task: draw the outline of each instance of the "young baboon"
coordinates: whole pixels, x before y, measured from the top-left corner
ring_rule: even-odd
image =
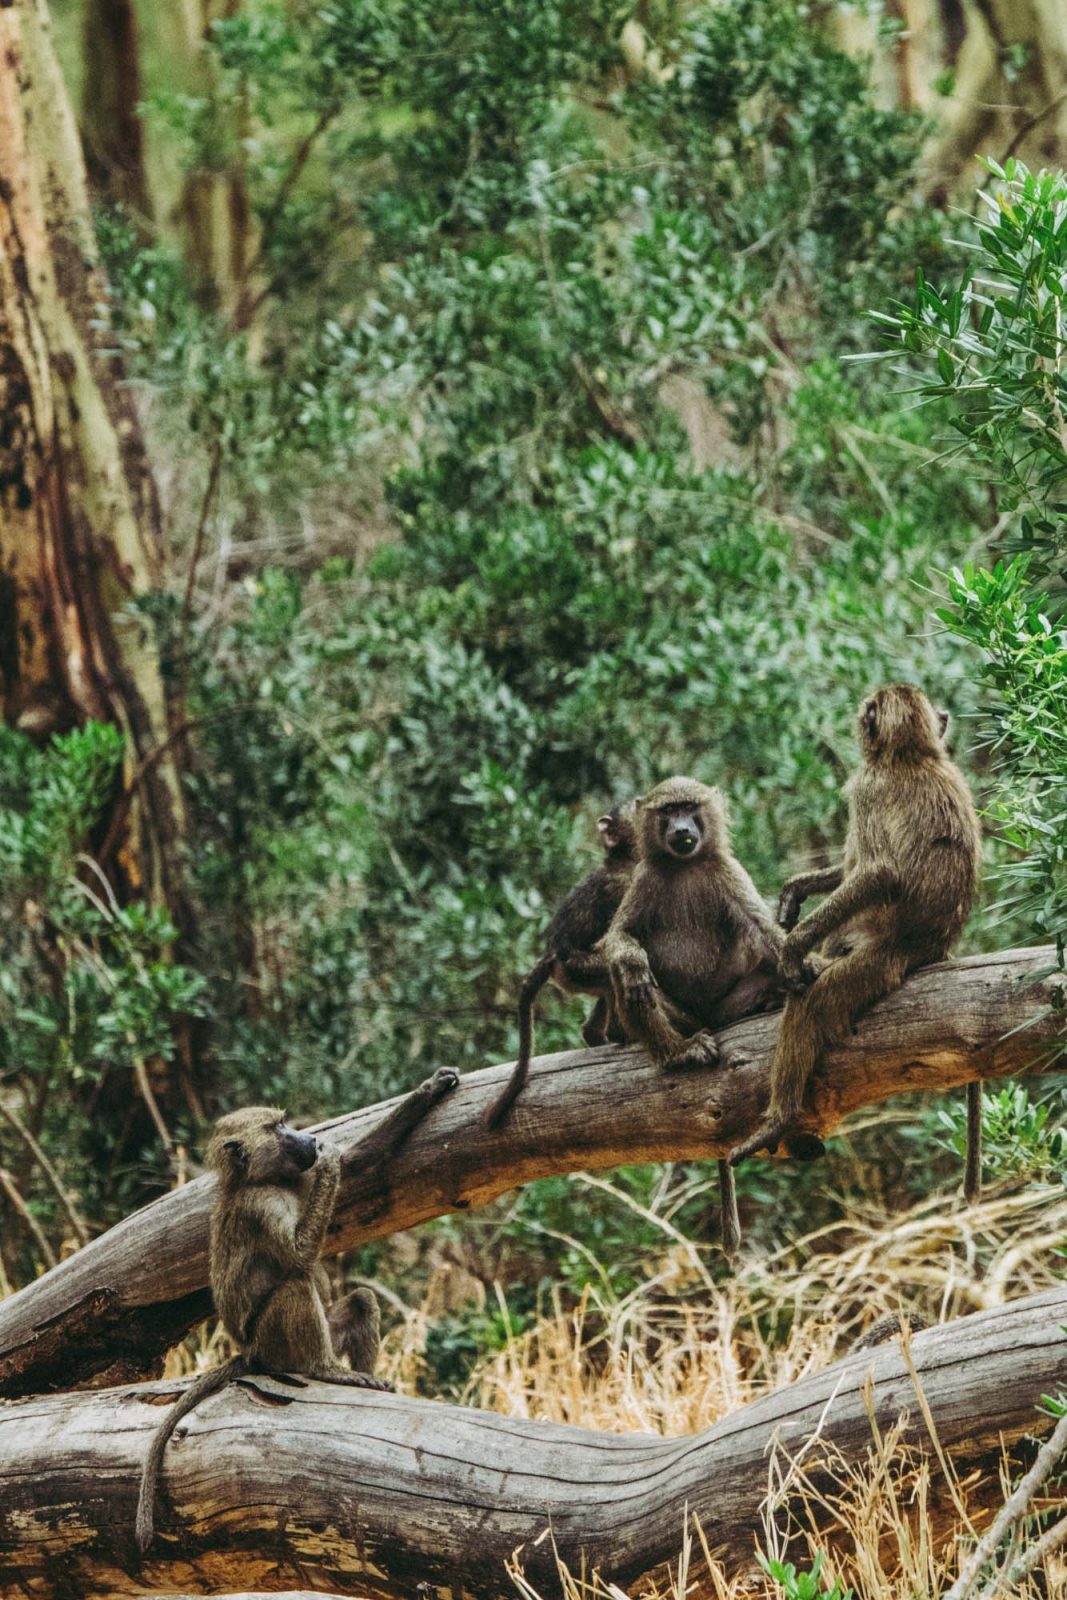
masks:
[[[710,1030],[782,1003],[776,963],[782,937],[749,876],[731,852],[724,801],[719,791],[689,778],[675,777],[660,784],[638,803],[639,862],[611,927],[600,947],[612,978],[617,1015],[628,1036],[643,1043],[657,1065],[666,1068],[717,1065],[720,1053]],[[727,1163],[719,1162],[724,1251],[734,1255],[740,1239],[733,1180]]]
[[[636,860],[635,801],[617,806],[597,819],[597,828],[606,857],[567,895],[548,926],[544,954],[522,981],[518,1006],[519,1044],[517,1061],[506,1086],[485,1113],[486,1126],[494,1131],[502,1125],[527,1082],[533,1047],[533,1008],[537,995],[549,980],[568,993],[594,993],[598,998],[581,1031],[584,1042],[591,1047],[605,1043],[611,1032],[610,984],[605,966],[591,951],[607,930],[625,892]]]
[[[920,1316],[912,1312],[902,1313],[890,1312],[879,1318],[873,1323],[849,1345],[847,1353],[851,1354],[875,1348],[898,1337],[906,1321],[911,1335],[926,1331],[930,1325]]]
[[[911,971],[945,958],[966,921],[978,886],[981,848],[980,828],[968,787],[943,745],[948,721],[914,685],[894,684],[876,691],[859,709],[859,737],[864,765],[849,783],[850,817],[842,866],[791,880],[781,892],[780,919],[789,931],[779,959],[783,978],[791,993],[784,1010],[772,1064],[770,1105],[760,1129],[731,1153],[732,1164],[784,1142],[791,1153],[798,1155],[796,1126],[811,1073],[829,1047],[846,1038],[857,1018],[874,1002],[901,985]],[[800,903],[816,891],[829,895],[818,910],[797,924]],[[810,1137],[810,1147],[821,1152],[821,1143]],[[808,958],[820,946],[814,964]]]
[[[378,1353],[379,1315],[376,1299],[368,1289],[357,1289],[331,1309],[329,1280],[319,1257],[333,1214],[342,1168],[338,1150],[321,1146],[314,1135],[290,1129],[277,1107],[248,1107],[220,1118],[207,1148],[218,1182],[210,1232],[209,1273],[215,1308],[240,1354],[199,1377],[183,1392],[155,1433],[143,1469],[136,1519],[136,1541],[143,1554],[154,1534],[154,1503],[165,1447],[179,1421],[202,1401],[234,1380],[252,1372],[285,1372],[369,1389],[388,1390],[393,1386],[372,1376]],[[351,1156],[353,1164],[364,1149],[378,1176],[388,1151],[395,1151],[433,1104],[455,1087],[459,1075],[448,1069],[433,1076],[406,1098]],[[352,1361],[352,1372],[342,1366],[342,1357]]]

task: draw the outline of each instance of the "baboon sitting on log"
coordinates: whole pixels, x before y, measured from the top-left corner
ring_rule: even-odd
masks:
[[[379,1348],[379,1309],[372,1291],[359,1287],[332,1308],[329,1279],[319,1257],[332,1218],[341,1176],[341,1154],[311,1134],[290,1129],[278,1107],[247,1107],[219,1119],[208,1146],[208,1159],[219,1181],[210,1229],[210,1282],[216,1310],[240,1354],[199,1377],[183,1392],[157,1430],[144,1465],[134,1532],[142,1554],[153,1539],[155,1495],[165,1447],[179,1421],[204,1399],[249,1373],[286,1373],[369,1389],[390,1390],[392,1385],[373,1376]],[[355,1159],[364,1149],[378,1181],[388,1154],[395,1153],[417,1122],[459,1081],[453,1069],[443,1069],[405,1098],[353,1153]]]
[[[864,765],[849,783],[850,815],[843,862],[838,867],[793,878],[782,891],[778,916],[789,932],[781,953],[781,975],[792,992],[783,1013],[771,1069],[771,1102],[761,1127],[730,1154],[732,1164],[782,1143],[796,1155],[797,1125],[810,1076],[828,1048],[846,1038],[858,1017],[919,967],[944,959],[964,926],[978,888],[981,854],[980,827],[965,779],[945,750],[948,713],[936,712],[925,694],[910,684],[884,686],[864,702],[859,711],[858,730]],[[977,1085],[972,1085],[967,1191],[974,1194],[979,1176]],[[797,924],[800,905],[810,893],[828,894],[819,909]],[[803,1136],[817,1155],[823,1147],[813,1136]]]

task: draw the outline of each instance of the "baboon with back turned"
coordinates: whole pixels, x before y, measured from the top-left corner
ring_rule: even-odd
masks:
[[[775,1008],[782,1001],[776,962],[782,936],[748,874],[731,852],[724,799],[719,791],[688,777],[674,777],[660,784],[638,803],[639,861],[621,905],[600,948],[611,974],[618,1020],[629,1037],[643,1043],[656,1064],[665,1068],[718,1065],[719,1051],[711,1031],[751,1014]],[[724,1250],[731,1256],[740,1242],[733,1178],[726,1163],[719,1162]]]
[[[618,805],[597,819],[597,828],[606,856],[566,897],[550,922],[545,941],[545,953],[522,981],[518,1006],[519,1044],[517,1060],[507,1084],[485,1113],[485,1125],[494,1131],[502,1125],[527,1082],[533,1047],[533,1007],[540,990],[550,981],[567,993],[592,993],[598,998],[582,1030],[583,1041],[591,1047],[605,1043],[613,1032],[610,982],[602,959],[591,952],[607,930],[625,892],[636,861],[635,802]]]
[[[218,1178],[210,1231],[210,1281],[216,1311],[240,1354],[199,1377],[182,1393],[155,1433],[143,1468],[134,1533],[142,1554],[153,1540],[155,1495],[165,1447],[178,1422],[207,1397],[249,1373],[289,1373],[367,1389],[388,1390],[393,1386],[373,1376],[379,1341],[379,1306],[370,1289],[357,1289],[331,1308],[329,1279],[319,1257],[331,1222],[342,1173],[342,1158],[334,1146],[321,1146],[315,1135],[290,1129],[278,1107],[247,1107],[219,1118],[208,1146],[208,1160]],[[444,1068],[403,1099],[355,1149],[345,1164],[364,1172],[364,1157],[375,1184],[382,1183],[386,1163],[432,1106],[457,1085],[458,1073]],[[351,1371],[342,1365],[342,1356],[353,1362]]]
[[[967,919],[979,884],[981,831],[967,783],[945,749],[948,713],[936,712],[925,694],[910,684],[893,684],[879,690],[862,703],[857,724],[864,766],[849,782],[849,827],[841,866],[793,878],[782,891],[779,916],[788,933],[781,954],[782,977],[791,991],[782,1018],[772,1064],[770,1105],[760,1129],[731,1153],[732,1164],[784,1142],[791,1149],[810,1076],[829,1048],[847,1037],[858,1017],[919,967],[945,959]],[[798,923],[799,905],[812,893],[828,894],[820,908]],[[978,1156],[973,1141],[968,1160],[968,1193],[976,1187]],[[969,1090],[973,1128],[977,1085]],[[821,946],[814,964],[808,959]]]

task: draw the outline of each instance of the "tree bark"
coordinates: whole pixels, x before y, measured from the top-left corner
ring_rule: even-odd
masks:
[[[936,194],[948,194],[961,179],[971,184],[981,181],[976,159],[988,155],[1000,160],[1015,154],[1034,168],[1062,165],[1067,151],[1067,33],[1061,0],[964,0],[965,31],[953,64],[956,81],[939,112],[942,127],[929,146],[922,165],[925,187]]]
[[[201,165],[186,174],[175,216],[182,235],[185,258],[202,304],[220,313],[229,325],[240,329],[248,326],[248,305],[253,289],[249,279],[256,248],[256,236],[242,145],[248,119],[242,105],[234,109],[215,109],[219,120],[217,165]],[[193,92],[211,97],[216,88],[214,66],[207,44],[214,21],[238,15],[241,0],[181,0],[179,10],[184,26],[185,75]]]
[[[512,1592],[504,1567],[515,1551],[532,1582],[555,1581],[554,1546],[575,1573],[583,1562],[623,1587],[678,1554],[686,1514],[698,1518],[708,1542],[732,1572],[749,1567],[768,1489],[768,1456],[773,1443],[792,1459],[803,1449],[803,1474],[824,1490],[833,1480],[831,1450],[862,1464],[873,1442],[869,1409],[882,1438],[905,1415],[907,1440],[931,1456],[931,1437],[901,1349],[896,1343],[858,1354],[744,1407],[696,1436],[612,1435],[299,1380],[250,1379],[201,1404],[168,1446],[156,1539],[142,1567],[134,1557],[132,1535],[139,1471],[152,1432],[178,1384],[42,1397],[0,1408],[0,1587],[59,1600],[199,1585],[207,1589],[296,1584],[370,1597],[418,1597],[432,1584],[442,1593],[487,1600]],[[1001,1447],[1052,1425],[1037,1408],[1043,1394],[1067,1386],[1067,1287],[1063,1286],[914,1336],[911,1353],[938,1441],[968,1481],[968,1505],[1001,1503]],[[795,1501],[770,1508],[774,1518],[800,1509]]]
[[[529,1085],[504,1129],[490,1136],[481,1120],[511,1065],[474,1072],[413,1133],[395,1162],[388,1196],[368,1196],[359,1172],[359,1142],[391,1108],[388,1104],[365,1108],[322,1125],[343,1153],[342,1188],[325,1252],[334,1253],[441,1215],[483,1205],[512,1187],[545,1176],[645,1161],[717,1158],[755,1125],[769,1094],[769,1059],[779,1019],[767,1015],[745,1020],[720,1035],[726,1067],[712,1074],[663,1074],[638,1049],[611,1047],[538,1058]],[[124,1221],[0,1305],[0,1395],[13,1396],[82,1384],[122,1381],[158,1372],[164,1352],[209,1311],[207,1240],[214,1179],[204,1177],[168,1195]],[[993,1079],[1049,1066],[1062,1050],[1064,1014],[1055,1008],[1065,978],[1054,970],[1054,950],[1050,947],[979,956],[926,969],[872,1010],[851,1040],[831,1055],[815,1080],[805,1126],[826,1135],[851,1112],[906,1090],[943,1092],[977,1079]]]
[[[146,171],[144,131],[138,109],[143,96],[139,36],[133,0],[87,0],[83,28],[85,78],[82,99],[82,141],[92,191],[106,202],[122,204],[142,228],[151,221],[153,212]]]
[[[181,909],[178,849],[184,826],[183,798],[169,737],[167,709],[156,646],[149,627],[131,615],[129,603],[158,586],[160,575],[160,510],[135,410],[107,317],[107,287],[98,264],[78,133],[54,51],[45,0],[17,0],[0,7],[0,317],[0,709],[6,721],[40,735],[88,719],[117,723],[126,737],[126,782],[133,804],[120,801],[122,821],[110,867],[123,890]]]

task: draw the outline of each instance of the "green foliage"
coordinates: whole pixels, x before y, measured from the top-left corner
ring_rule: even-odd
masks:
[[[176,932],[162,912],[140,905],[121,906],[114,898],[105,874],[90,853],[98,823],[113,792],[124,752],[118,729],[91,723],[38,749],[25,734],[0,729],[0,1079],[19,1094],[31,1131],[39,1137],[55,1134],[76,1187],[84,1192],[105,1176],[108,1151],[118,1142],[117,1127],[104,1132],[85,1123],[84,1103],[116,1090],[127,1097],[135,1063],[175,1058],[177,1021],[201,1010],[204,978],[168,957]],[[42,1202],[44,1215],[50,1215],[51,1200]]]
[[[970,563],[952,570],[948,604],[937,613],[948,629],[982,650],[991,739],[1004,777],[993,807],[1013,856],[1003,875],[1011,910],[1055,941],[1062,966],[1067,928],[1067,649],[1062,591],[1067,443],[1064,319],[1067,299],[1067,184],[1059,173],[1031,174],[1021,163],[989,164],[994,186],[982,194],[985,209],[965,271],[955,287],[939,292],[920,276],[916,302],[880,319],[910,353],[934,358],[938,377],[920,377],[920,392],[954,402],[953,421],[968,453],[999,487],[1006,550],[1020,552],[987,568]]]
[[[1036,555],[1035,575],[1053,564],[1061,545],[1061,519],[1067,471],[1067,379],[1062,371],[1064,356],[1063,321],[1067,291],[1067,180],[1059,173],[1032,174],[1020,163],[1011,160],[1004,168],[991,160],[987,164],[995,183],[979,193],[985,210],[976,223],[976,240],[967,244],[967,267],[957,286],[939,293],[920,272],[915,303],[876,316],[910,352],[933,355],[939,382],[923,381],[922,393],[950,397],[955,403],[954,425],[965,441],[967,450],[1000,486],[1005,508],[1020,512],[1016,541]]]
[[[820,1577],[824,1560],[823,1552],[818,1553],[810,1570],[806,1572],[798,1572],[794,1564],[768,1559],[757,1551],[757,1558],[764,1570],[780,1587],[784,1600],[852,1600],[853,1590],[835,1581],[830,1587]]]
[[[152,606],[172,683],[186,695],[198,753],[190,782],[198,973],[157,961],[163,930],[141,931],[138,958],[157,988],[131,1018],[145,981],[114,907],[94,946],[122,999],[86,1012],[76,1059],[98,1064],[104,1042],[128,1063],[131,1046],[163,1050],[164,977],[208,1015],[211,1061],[228,1100],[279,1098],[305,1116],[405,1087],[439,1063],[476,1067],[513,1053],[516,975],[534,959],[553,904],[589,862],[595,812],[670,771],[692,771],[728,792],[738,853],[769,895],[789,870],[825,861],[840,848],[856,701],[880,680],[916,678],[954,710],[964,761],[976,702],[973,631],[929,631],[930,611],[987,520],[987,495],[969,467],[935,463],[929,432],[957,414],[957,370],[920,412],[845,357],[862,349],[865,307],[901,298],[918,264],[928,285],[950,253],[937,211],[904,203],[923,128],[917,119],[876,106],[862,66],[837,49],[804,0],[754,0],[652,9],[642,62],[624,61],[618,35],[630,13],[607,0],[405,0],[248,4],[213,28],[214,88],[156,104],[192,170],[241,174],[259,227],[255,277],[265,296],[253,341],[198,304],[180,261],[113,218],[100,220],[119,333],[133,375],[156,394],[160,436],[181,466],[177,543],[233,536],[241,581],[186,627],[183,574]],[[633,1285],[658,1238],[636,1211],[590,1189],[580,1209],[551,1182],[524,1195],[508,1228],[519,1242],[554,1252],[553,1273],[578,1288],[595,1252],[613,1294]],[[544,999],[540,1047],[573,1043],[580,1004]],[[467,1346],[496,1336],[464,1325],[440,1333],[439,1370],[460,1381]],[[658,1176],[638,1168],[618,1180],[638,1207]],[[753,1170],[741,1181],[772,1203],[783,1174]],[[817,1170],[796,1179],[813,1204],[832,1209]],[[706,1202],[695,1196],[679,1223],[699,1234]],[[1011,913],[1026,938],[1033,901],[1021,896]],[[380,501],[371,552],[364,556],[365,520]],[[977,918],[972,942],[991,939],[991,920]],[[281,537],[263,559],[260,525]],[[908,1170],[929,1184],[928,1153]]]
[[[1062,1093],[1045,1089],[1043,1099],[1034,1095],[1023,1085],[1013,1084],[997,1089],[986,1087],[983,1092],[982,1138],[984,1160],[1001,1176],[1023,1176],[1036,1181],[1061,1180],[1067,1183],[1067,1135],[1054,1121],[1062,1111]],[[939,1119],[952,1147],[962,1160],[966,1151],[966,1109],[962,1100],[939,1110]]]

